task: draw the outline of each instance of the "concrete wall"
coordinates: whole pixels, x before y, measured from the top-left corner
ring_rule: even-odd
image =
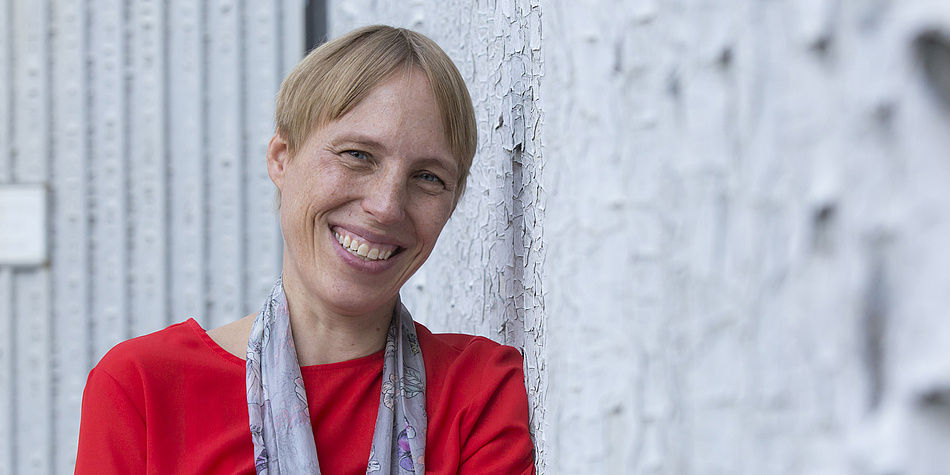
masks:
[[[839,474],[943,473],[950,464],[950,292],[950,71],[950,5],[939,0],[621,1],[366,1],[330,2],[332,35],[366,23],[383,22],[416,28],[434,37],[460,64],[474,96],[482,134],[472,187],[432,258],[407,294],[417,315],[437,328],[476,331],[525,348],[540,466],[545,473]]]
[[[302,0],[239,1],[135,0],[0,0],[0,188],[14,184],[40,184],[48,188],[48,254],[45,264],[14,267],[0,264],[0,429],[0,474],[72,473],[78,433],[81,393],[90,367],[117,342],[192,317],[210,328],[257,310],[279,273],[281,246],[273,208],[273,187],[266,173],[263,154],[273,128],[273,99],[283,75],[303,54]]]
[[[796,1],[548,2],[542,4],[542,52],[546,60],[541,95],[547,258],[543,264],[548,376],[549,467],[558,473],[874,473],[943,473],[950,464],[950,324],[950,272],[950,110],[946,106],[950,35],[950,4],[938,1]],[[940,31],[942,46],[919,38]]]

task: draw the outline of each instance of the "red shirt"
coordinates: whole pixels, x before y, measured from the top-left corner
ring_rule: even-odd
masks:
[[[186,473],[255,474],[245,389],[245,362],[217,345],[193,319],[120,344],[107,353],[90,373],[84,393],[76,474],[144,473],[167,474]],[[426,436],[426,473],[471,473],[534,474],[533,447],[528,430],[528,411],[521,356],[517,350],[480,337],[454,334],[433,334],[420,324],[415,324],[426,368],[428,430]],[[380,396],[383,351],[369,356],[339,363],[301,367],[322,474],[365,474]]]

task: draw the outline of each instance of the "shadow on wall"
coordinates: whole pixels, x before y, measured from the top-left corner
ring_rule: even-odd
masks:
[[[916,52],[926,78],[931,89],[944,106],[950,110],[950,37],[939,31],[931,30],[923,33],[915,41]]]

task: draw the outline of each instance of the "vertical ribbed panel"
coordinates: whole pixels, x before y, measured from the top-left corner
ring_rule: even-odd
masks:
[[[51,267],[53,274],[53,353],[55,473],[69,473],[75,463],[76,439],[79,428],[81,396],[87,370],[91,363],[88,349],[91,335],[89,329],[89,228],[87,151],[88,145],[87,96],[83,92],[87,90],[86,49],[86,0],[68,0],[52,4],[51,20],[57,35],[52,38],[52,145],[51,212],[54,235],[51,240]]]
[[[216,327],[234,319],[235,314],[242,312],[244,282],[243,275],[244,270],[243,239],[245,231],[242,175],[244,171],[242,134],[243,130],[242,112],[243,86],[242,53],[242,3],[238,0],[214,0],[207,2],[208,39],[206,60],[209,66],[207,78],[208,134],[206,155],[209,167],[208,185],[208,222],[214,235],[209,244],[208,253],[208,268],[209,326]]]
[[[11,41],[12,29],[12,11],[11,0],[0,0],[0,183],[9,183],[12,179],[12,114],[11,105],[13,46]]]
[[[13,285],[13,274],[10,268],[0,268],[0,426],[9,429],[0,431],[0,456],[10,464],[0,466],[0,474],[7,475],[14,473],[12,465],[15,461],[15,434],[13,429],[14,419],[15,386],[14,382],[13,335],[12,329],[14,314],[12,293]]]
[[[290,0],[193,2],[182,0],[0,0],[0,185],[37,182],[48,186],[49,265],[13,268],[0,263],[0,461],[0,474],[67,474],[73,472],[83,387],[89,370],[115,343],[193,317],[209,329],[256,311],[280,272],[281,242],[273,207],[274,188],[267,175],[264,154],[273,129],[273,101],[283,75],[302,55],[303,2]]]
[[[165,101],[164,88],[165,67],[164,52],[164,14],[159,0],[138,0],[129,4],[129,79],[129,206],[131,327],[133,335],[157,331],[167,325],[166,234],[166,148],[164,124]]]
[[[304,49],[305,35],[304,21],[306,10],[306,0],[276,0],[280,6],[280,31],[283,35],[279,39],[284,46],[280,56],[282,60],[279,77],[283,78],[300,60],[305,53]]]
[[[206,133],[204,98],[204,11],[201,3],[190,0],[175,0],[170,3],[168,17],[168,103],[172,118],[168,118],[170,179],[169,188],[169,238],[172,250],[170,289],[174,297],[171,302],[172,320],[189,317],[206,324],[206,225],[205,187],[207,163],[203,155]]]
[[[12,60],[13,46],[11,41],[12,35],[12,9],[11,0],[0,0],[0,184],[12,182],[12,95]],[[0,265],[0,427],[12,429],[14,417],[13,328],[13,300],[12,296],[13,282],[12,269]],[[0,430],[0,460],[7,460],[8,464],[0,464],[0,474],[8,475],[13,473],[14,453],[14,435],[12,430]]]
[[[51,472],[52,439],[51,396],[51,337],[50,272],[47,266],[19,269],[14,272],[13,298],[14,302],[14,348],[16,361],[14,369],[16,390],[14,427],[17,440],[16,473],[46,474]],[[48,37],[45,33],[49,16],[46,2],[19,0],[14,5],[13,43],[16,54],[13,61],[14,129],[13,180],[20,183],[46,183],[49,177],[50,136],[49,106],[50,102]]]
[[[97,361],[113,345],[130,336],[128,321],[129,311],[128,279],[127,168],[127,150],[125,58],[126,54],[124,1],[119,0],[91,0],[89,62],[90,129],[91,133],[90,156],[91,234],[92,282],[92,339],[93,361]]]
[[[270,136],[274,131],[273,113],[275,102],[275,92],[282,78],[280,56],[273,54],[280,40],[279,15],[278,3],[274,1],[246,2],[244,7],[245,43],[244,57],[248,64],[267,66],[245,68],[245,143],[244,147],[245,165],[245,228],[248,232],[245,243],[246,271],[245,287],[242,291],[243,299],[240,303],[245,308],[257,309],[262,303],[262,299],[269,291],[280,271],[280,239],[273,199],[261,199],[262,196],[274,196],[275,188],[268,176],[265,157],[268,142],[260,138]]]

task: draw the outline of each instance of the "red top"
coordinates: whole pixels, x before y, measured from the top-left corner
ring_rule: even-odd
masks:
[[[217,345],[193,319],[120,344],[105,355],[90,373],[84,393],[76,474],[136,473],[173,474],[182,473],[255,474],[245,389],[245,362]],[[426,439],[426,473],[467,473],[534,474],[533,447],[528,430],[528,411],[521,356],[517,350],[480,337],[454,334],[433,334],[420,324],[416,325],[426,369],[428,429]],[[339,363],[301,367],[322,474],[365,474],[380,396],[383,351],[369,356]]]

